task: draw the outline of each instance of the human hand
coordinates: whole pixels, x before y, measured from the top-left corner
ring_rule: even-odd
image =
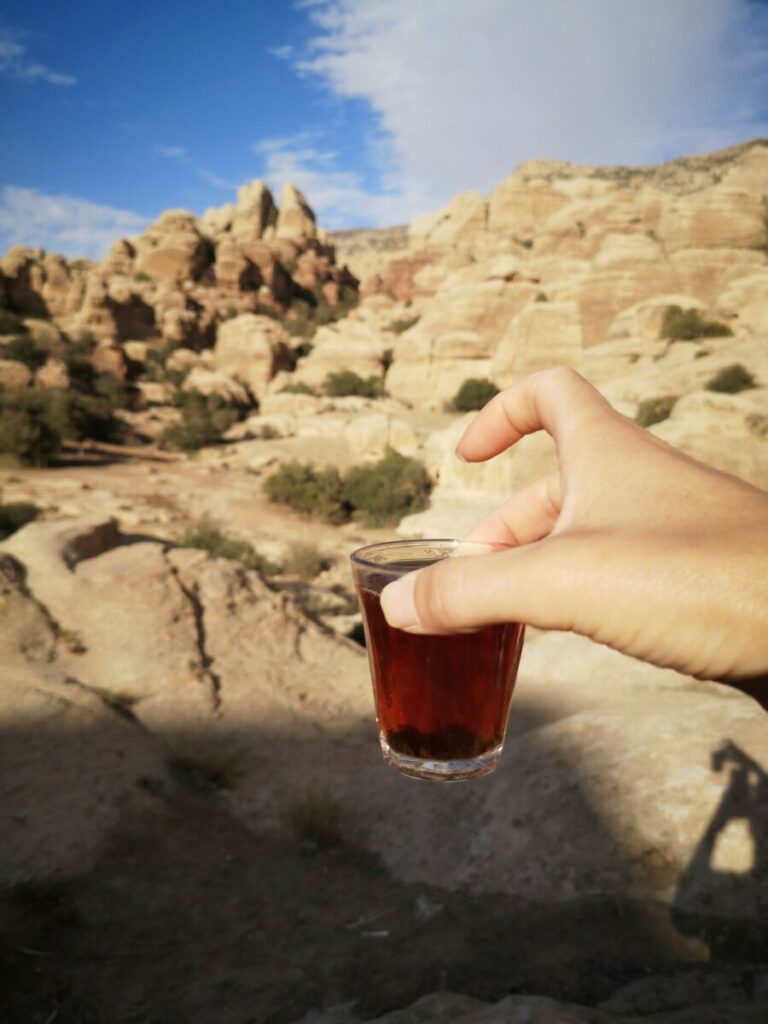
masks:
[[[467,538],[516,545],[503,553],[444,560],[389,584],[382,593],[382,606],[389,625],[419,633],[455,632],[502,621],[522,621],[539,628],[574,631],[630,655],[704,678],[744,679],[768,673],[768,494],[692,459],[616,412],[585,379],[567,368],[534,373],[492,399],[467,427],[456,453],[469,462],[486,461],[527,435],[545,429],[555,441],[559,469],[524,489],[475,526]]]

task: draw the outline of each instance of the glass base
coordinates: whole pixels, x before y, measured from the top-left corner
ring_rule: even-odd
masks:
[[[419,758],[399,753],[391,748],[384,738],[380,737],[384,760],[408,777],[432,781],[462,781],[486,775],[494,771],[499,764],[502,748],[498,747],[475,758],[450,760],[439,760]]]

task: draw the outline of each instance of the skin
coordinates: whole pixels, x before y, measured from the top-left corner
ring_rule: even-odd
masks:
[[[573,371],[561,368],[534,373],[492,399],[468,426],[456,454],[468,462],[482,462],[506,450],[524,436],[544,429],[555,441],[559,469],[522,490],[475,526],[467,538],[515,545],[505,552],[442,561],[390,584],[382,593],[382,606],[389,625],[417,633],[450,633],[502,621],[523,621],[539,628],[573,631],[632,656],[703,678],[729,680],[765,699],[768,681],[754,682],[768,675],[768,494],[690,458],[616,412],[589,383]]]

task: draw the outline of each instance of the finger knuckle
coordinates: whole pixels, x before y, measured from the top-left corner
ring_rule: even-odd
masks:
[[[420,616],[422,622],[428,627],[449,630],[462,627],[463,623],[462,609],[464,605],[461,567],[456,562],[445,561],[437,564],[423,574]]]

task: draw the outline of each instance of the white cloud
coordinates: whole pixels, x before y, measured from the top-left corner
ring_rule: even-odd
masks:
[[[185,148],[180,146],[157,146],[156,151],[157,155],[161,156],[168,159],[177,159],[184,160],[188,157]]]
[[[190,168],[198,177],[217,188],[229,191],[236,189],[239,185],[224,178],[212,171],[199,165],[188,153],[184,147],[176,145],[168,146],[155,146],[154,154],[165,159],[170,159]]]
[[[648,163],[722,146],[768,132],[768,118],[759,104],[768,91],[768,11],[745,0],[645,0],[641,3],[615,0],[425,0],[315,0],[303,5],[319,30],[296,70],[321,81],[338,97],[368,101],[387,140],[394,171],[389,179],[406,212],[422,201],[422,209],[433,209],[460,191],[472,188],[487,192],[526,158],[546,157],[593,163]],[[308,153],[292,155],[304,179],[322,189],[322,170]],[[374,192],[367,197],[372,218],[389,208]],[[329,187],[345,185],[335,169],[328,178]],[[289,149],[272,157],[289,165]]]
[[[69,196],[46,195],[34,189],[6,186],[0,192],[0,253],[15,245],[29,245],[75,257],[101,258],[118,238],[137,234],[148,224],[147,218],[133,212],[112,208]]]
[[[294,48],[290,45],[284,45],[277,47],[269,48],[269,54],[281,60],[288,60],[294,55]]]
[[[73,76],[56,71],[36,61],[31,60],[27,55],[26,47],[11,37],[8,32],[1,32],[0,37],[0,76],[23,81],[44,81],[54,85],[67,86],[75,84],[76,80]]]

